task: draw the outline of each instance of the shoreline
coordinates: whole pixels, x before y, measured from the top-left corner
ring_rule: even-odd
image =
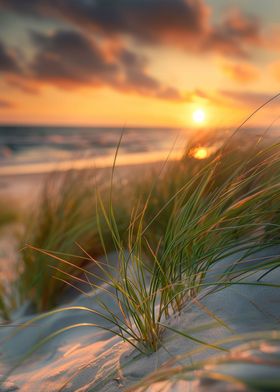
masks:
[[[61,161],[43,162],[37,162],[18,164],[2,165],[0,172],[0,179],[7,176],[20,175],[44,174],[54,172],[61,172],[73,169],[73,170],[100,169],[112,167],[114,159],[114,153],[113,155],[101,156],[94,158],[84,158]],[[117,159],[117,166],[132,166],[142,164],[148,164],[169,159],[173,160],[178,159],[182,156],[184,149],[179,149],[175,150],[170,149],[169,151],[167,150],[150,153],[140,153],[118,154]]]

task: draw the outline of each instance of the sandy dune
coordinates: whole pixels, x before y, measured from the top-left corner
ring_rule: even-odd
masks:
[[[162,346],[157,352],[147,357],[140,354],[119,338],[108,332],[94,326],[82,326],[71,328],[55,336],[35,351],[16,368],[2,385],[1,391],[19,390],[25,392],[62,391],[90,391],[115,392],[132,385],[177,355],[201,348],[199,353],[185,358],[180,364],[202,359],[221,352],[206,347],[168,330],[164,334]],[[180,315],[176,315],[166,321],[166,325],[185,332],[196,338],[210,343],[237,334],[258,331],[279,330],[280,316],[280,300],[277,288],[242,285],[234,285],[207,296],[207,289],[201,292],[197,301],[188,304]],[[26,353],[39,342],[62,328],[82,323],[91,323],[110,327],[110,325],[94,315],[82,310],[69,310],[56,313],[23,329],[18,329],[14,335],[15,327],[10,326],[1,328],[0,337],[2,344],[1,371],[3,375],[16,364],[19,357],[23,358]],[[199,375],[193,382],[181,381],[175,384],[159,384],[149,388],[152,392],[160,390],[171,391],[212,391],[239,390],[236,385],[226,386],[223,381],[209,382]],[[260,373],[262,380],[266,377],[279,378],[279,369],[273,367],[234,364],[230,366],[225,366],[219,370],[236,376],[257,377]],[[112,307],[111,298],[100,289],[94,292],[90,292],[88,296],[80,295],[70,301],[67,306],[85,306],[99,311],[98,298],[102,300]],[[263,283],[279,283],[280,271],[277,270],[261,279]],[[278,364],[280,348],[275,344],[266,343],[270,349],[263,350],[262,356],[266,350],[272,355],[278,355]],[[18,325],[26,321],[28,317],[16,312],[14,323]],[[260,271],[246,278],[244,282],[255,282],[264,273]],[[214,271],[209,271],[207,279],[219,272],[216,266]],[[224,326],[211,317],[210,312],[223,321]],[[223,347],[232,347],[241,343],[236,341]],[[223,262],[220,268],[225,269]]]

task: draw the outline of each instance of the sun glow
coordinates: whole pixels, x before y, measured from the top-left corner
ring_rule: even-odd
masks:
[[[209,149],[206,147],[197,147],[195,148],[194,148],[189,152],[189,156],[193,157],[193,158],[201,160],[205,159],[209,157],[210,153]]]
[[[192,117],[194,122],[198,124],[202,124],[205,120],[205,114],[204,110],[200,109],[197,109],[193,112]]]

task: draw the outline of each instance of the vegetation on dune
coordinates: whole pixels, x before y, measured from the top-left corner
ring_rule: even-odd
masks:
[[[100,323],[81,323],[65,327],[49,336],[32,348],[25,358],[53,337],[65,331],[83,326],[91,326],[103,328],[128,342],[141,353],[145,355],[158,350],[162,343],[164,333],[168,328],[184,336],[183,332],[174,330],[166,323],[171,315],[177,314],[203,290],[206,296],[231,285],[249,284],[279,288],[277,284],[270,285],[254,279],[249,283],[243,280],[259,271],[268,274],[280,266],[279,256],[264,257],[258,260],[257,253],[280,244],[280,143],[265,143],[261,139],[248,144],[246,138],[233,138],[222,143],[214,154],[203,160],[194,159],[191,153],[193,146],[189,145],[181,161],[166,162],[144,174],[126,178],[125,183],[115,174],[118,147],[111,173],[104,178],[89,172],[83,174],[71,172],[58,179],[52,176],[43,190],[39,207],[25,234],[24,243],[30,244],[23,249],[23,270],[19,278],[21,297],[32,301],[38,311],[52,309],[60,293],[68,284],[73,287],[81,283],[87,284],[109,296],[111,301],[100,301],[91,308],[77,306],[52,310],[27,322],[24,327],[58,312],[78,310],[98,316]],[[166,367],[166,371],[153,374],[137,386],[144,390],[149,383],[182,378],[192,380],[194,371],[200,371],[203,378],[209,362],[205,361],[190,366]],[[232,336],[233,341],[249,341],[264,338],[279,340],[279,333],[261,333],[250,336]],[[202,347],[225,351],[224,342],[205,342],[189,335],[184,335]],[[100,257],[111,251],[116,251],[118,262],[116,266],[100,261]],[[232,357],[228,356],[211,364],[230,363]],[[92,264],[95,269],[87,270],[88,264]]]
[[[120,308],[122,316],[119,320],[109,311],[113,324],[123,329],[138,342],[141,350],[154,351],[159,347],[164,328],[162,324],[171,312],[179,312],[186,302],[195,297],[200,290],[208,286],[214,286],[218,289],[227,285],[240,282],[243,276],[252,272],[252,266],[244,266],[236,272],[233,267],[221,273],[218,280],[206,284],[204,279],[209,268],[230,256],[233,264],[242,264],[244,259],[259,250],[279,243],[272,234],[279,232],[279,226],[270,222],[274,200],[276,212],[279,195],[280,173],[279,144],[249,155],[247,151],[247,157],[242,163],[230,162],[231,174],[226,181],[217,184],[217,179],[223,170],[229,170],[224,166],[223,155],[215,157],[195,174],[184,180],[159,208],[154,210],[154,215],[145,224],[145,214],[151,198],[135,214],[138,219],[133,218],[128,235],[128,258],[117,231],[113,213],[106,218],[116,242],[120,263],[120,280],[109,280],[117,292],[116,303]],[[158,228],[165,226],[165,230],[155,242],[153,234],[149,238],[149,228],[154,225],[153,232],[157,230],[157,221],[162,213],[171,203],[172,207],[167,221],[162,221]],[[253,270],[279,267],[279,259],[273,257],[258,265],[254,265]],[[162,179],[164,185],[174,179],[169,175]],[[264,235],[267,226],[271,232],[271,239]],[[151,263],[145,262],[147,257]]]
[[[30,299],[35,306],[37,311],[43,311],[52,308],[56,303],[57,297],[66,285],[61,279],[67,274],[76,275],[80,273],[78,267],[85,266],[88,262],[88,258],[81,248],[95,257],[101,256],[104,252],[104,246],[110,250],[114,246],[103,219],[97,220],[96,210],[97,206],[96,185],[100,180],[104,199],[108,198],[108,184],[102,178],[98,180],[94,170],[89,172],[77,172],[71,171],[64,174],[52,174],[48,179],[43,189],[39,200],[39,204],[28,225],[22,240],[22,246],[23,270],[19,279],[22,300]],[[121,199],[122,188],[120,187],[113,197],[118,207],[117,222],[121,233],[124,228],[127,213],[125,206]],[[63,264],[57,259],[52,259],[44,254],[32,251],[27,244],[37,248],[52,251],[69,255],[68,264]],[[102,229],[104,244],[99,235],[99,227]]]
[[[266,258],[263,262],[252,265],[243,261],[258,251],[278,244],[279,224],[271,222],[279,212],[280,156],[280,144],[265,147],[256,146],[252,149],[241,151],[223,147],[211,158],[202,162],[195,161],[186,154],[182,160],[163,167],[158,175],[141,178],[142,188],[137,182],[136,194],[125,198],[125,202],[132,206],[130,217],[126,209],[125,224],[121,227],[119,214],[124,198],[119,205],[113,199],[116,189],[112,187],[106,190],[108,197],[104,197],[103,191],[97,186],[95,194],[96,201],[94,234],[99,234],[100,243],[106,252],[106,244],[110,243],[109,249],[116,249],[118,256],[118,265],[115,272],[113,266],[109,269],[105,269],[103,264],[96,261],[93,246],[90,252],[82,246],[81,249],[87,261],[91,261],[104,275],[103,281],[109,285],[113,306],[109,308],[104,302],[100,304],[103,309],[99,316],[112,324],[111,332],[119,335],[145,353],[157,350],[161,343],[165,321],[172,313],[180,311],[186,303],[196,297],[200,290],[207,287],[218,290],[230,284],[241,284],[244,276],[261,269],[274,269],[280,265],[277,257]],[[68,281],[72,285],[82,280],[76,274],[83,272],[86,277],[82,279],[86,282],[92,281],[92,274],[87,272],[80,263],[79,270],[71,263],[69,271],[69,259],[64,255],[56,255],[34,245],[32,254],[36,263],[40,255],[58,262],[59,284],[64,284]],[[232,264],[211,282],[204,281],[207,271],[227,257],[232,258]],[[43,283],[49,284],[49,276],[44,278]],[[233,268],[238,264],[242,267],[237,271]],[[92,283],[93,288],[100,286]],[[127,186],[131,190],[132,184]]]

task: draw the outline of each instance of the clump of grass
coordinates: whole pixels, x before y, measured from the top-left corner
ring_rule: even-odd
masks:
[[[173,290],[168,290],[168,296],[176,302],[176,308],[181,309],[185,297],[190,298],[197,293],[209,268],[228,256],[235,258],[235,263],[240,263],[244,257],[254,253],[260,248],[264,248],[278,242],[264,236],[264,231],[268,226],[273,233],[279,232],[279,226],[270,223],[271,201],[279,199],[280,164],[279,159],[279,144],[260,152],[258,157],[250,157],[235,167],[231,164],[232,173],[227,180],[216,186],[217,171],[226,169],[222,157],[217,161],[212,161],[199,175],[189,182],[185,190],[177,201],[160,248],[160,264],[180,294],[176,294]],[[227,274],[223,277],[225,281],[234,277]]]
[[[242,284],[242,278],[258,269],[279,267],[279,259],[267,259],[258,266],[244,266],[235,273],[234,266],[241,263],[248,256],[277,243],[274,236],[268,239],[264,232],[268,226],[273,233],[279,231],[279,225],[271,223],[271,203],[279,199],[280,193],[280,146],[276,144],[259,151],[247,152],[246,158],[241,163],[228,158],[228,151],[221,151],[212,159],[206,162],[191,176],[187,175],[184,182],[180,177],[180,187],[175,176],[174,193],[170,192],[164,201],[149,219],[145,220],[154,187],[153,186],[145,202],[138,202],[132,212],[128,231],[120,232],[112,197],[113,189],[109,191],[110,196],[107,204],[97,189],[98,208],[96,212],[97,222],[104,221],[118,255],[119,262],[116,273],[105,271],[105,281],[111,289],[110,294],[113,300],[112,309],[104,303],[100,303],[104,311],[100,316],[112,323],[112,332],[119,334],[142,352],[147,353],[157,350],[160,346],[165,327],[164,323],[172,313],[180,312],[186,303],[197,295],[201,289],[207,287],[220,289],[230,284]],[[205,282],[207,270],[229,256],[233,259],[232,265],[212,282]],[[159,227],[159,237],[154,237],[150,231],[157,230],[157,221],[167,208],[169,212]],[[104,225],[98,224],[99,235],[104,246]],[[172,187],[173,177],[162,178],[164,185]],[[103,266],[86,252],[87,256],[103,271]],[[230,173],[225,180],[219,181],[224,172]],[[164,223],[165,231],[161,232]],[[65,275],[64,283],[69,276]],[[119,309],[116,314],[115,305]]]
[[[82,251],[77,252],[76,241],[92,256],[96,258],[108,251],[116,249],[111,229],[106,222],[104,214],[99,214],[98,219],[96,210],[98,202],[96,195],[96,185],[100,189],[102,202],[108,210],[110,194],[110,174],[104,170],[102,177],[93,171],[87,172],[70,172],[63,175],[53,175],[48,179],[41,194],[40,202],[35,214],[31,218],[22,242],[22,248],[27,244],[31,244],[36,248],[49,250],[65,254],[72,254],[69,261],[74,265],[83,266],[89,261]],[[155,259],[151,252],[158,254],[162,252],[166,230],[175,207],[182,203],[192,190],[186,192],[187,184],[201,172],[211,161],[212,157],[204,161],[199,161],[189,156],[188,150],[181,161],[173,162],[168,162],[158,176],[155,168],[151,175],[147,172],[142,176],[137,173],[136,178],[128,178],[124,187],[122,183],[114,185],[113,200],[115,219],[123,245],[127,246],[128,240],[129,210],[133,204],[138,213],[138,220],[143,211],[142,224],[149,227],[145,232],[145,239],[141,245],[150,259]],[[22,253],[24,269],[20,276],[20,288],[22,301],[29,298],[37,311],[47,310],[56,305],[57,296],[65,286],[62,280],[61,263],[52,261],[44,254],[37,254],[29,248],[24,248]],[[224,155],[221,164],[216,163],[215,173],[211,177],[208,188],[206,192],[213,192],[214,188],[221,189],[226,180],[228,173],[236,167],[240,166],[240,161],[244,161],[247,151],[240,152],[236,149]],[[81,273],[69,264],[65,267],[67,273],[75,275]],[[219,150],[213,158],[219,160]],[[184,189],[179,194],[173,197],[180,188]],[[51,269],[49,264],[57,269]],[[137,221],[136,214],[133,219]],[[53,275],[56,279],[51,279]],[[196,186],[195,182],[192,187]]]
[[[63,268],[65,273],[76,275],[80,271],[75,267],[84,266],[89,262],[83,252],[77,253],[77,242],[88,252],[95,257],[102,255],[104,246],[109,250],[113,245],[111,237],[106,226],[102,220],[97,221],[96,214],[96,198],[95,187],[97,182],[102,182],[102,192],[105,199],[107,195],[108,183],[101,178],[97,179],[94,170],[89,172],[76,172],[72,171],[62,174],[54,174],[49,177],[42,191],[38,205],[23,236],[22,245],[23,270],[19,278],[19,282],[22,300],[30,299],[38,312],[48,310],[55,306],[57,297],[66,285],[59,279],[62,275],[59,269]],[[35,253],[31,248],[24,246],[31,243],[34,247],[61,253],[72,254],[69,261],[73,264],[62,265],[58,259],[52,260],[44,254]],[[121,198],[121,187],[114,196],[119,207],[117,219],[120,231],[124,230],[127,217],[126,207]],[[100,225],[103,229],[103,244],[98,233]]]

